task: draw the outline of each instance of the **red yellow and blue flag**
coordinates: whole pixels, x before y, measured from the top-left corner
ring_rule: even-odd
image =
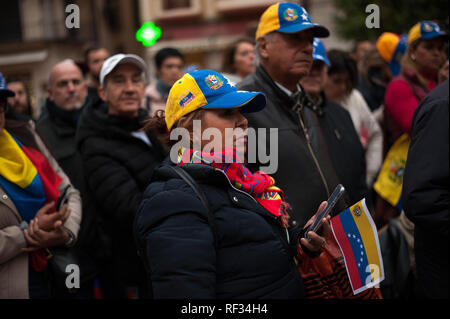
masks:
[[[33,148],[23,145],[18,139],[11,135],[4,129],[0,134],[0,184],[6,193],[10,196],[22,218],[28,222],[33,219],[37,211],[46,203],[57,200],[59,195],[58,186],[62,180],[53,170],[45,157],[40,152]]]
[[[35,148],[26,146],[18,139],[11,135],[4,129],[0,133],[0,185],[9,196],[15,205],[23,220],[28,222],[35,217],[36,213],[44,204],[57,201],[59,194],[58,187],[62,180],[60,176],[54,171],[46,158]],[[42,249],[31,252],[31,264],[34,270],[41,271],[47,266],[47,262],[46,257]],[[55,213],[55,206],[53,206],[48,213]]]
[[[347,272],[352,288],[355,295],[367,289],[375,286],[384,280],[384,273],[383,262],[376,227],[372,219],[364,199],[363,199],[331,219],[331,226],[333,234],[343,254]]]

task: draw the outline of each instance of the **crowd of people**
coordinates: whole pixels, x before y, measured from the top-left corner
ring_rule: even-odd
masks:
[[[169,47],[159,50],[154,58],[156,80],[147,84],[148,66],[140,56],[124,53],[112,54],[105,48],[94,46],[86,49],[83,66],[69,58],[54,65],[48,75],[47,98],[37,119],[25,83],[18,79],[0,77],[0,298],[22,298],[41,299],[142,298],[293,299],[305,297],[305,287],[297,265],[320,256],[331,235],[329,219],[365,197],[378,230],[385,274],[378,296],[385,298],[448,298],[449,155],[448,150],[448,35],[433,21],[412,21],[408,35],[385,32],[375,42],[358,40],[352,52],[326,48],[321,39],[330,36],[329,28],[312,22],[305,9],[296,3],[282,2],[268,7],[260,18],[255,38],[239,37],[224,54],[221,71],[187,68],[182,51]],[[317,232],[309,232],[310,241],[304,238],[306,228],[326,206],[325,202],[339,183],[347,190]],[[256,131],[257,151],[266,143],[265,152],[277,154],[277,170],[269,175],[263,172],[264,158],[249,161],[250,128]],[[55,273],[61,254],[80,267],[81,275],[78,287],[65,287]],[[181,138],[171,138],[178,129],[187,129],[189,140],[172,156]],[[211,127],[220,132],[220,141],[202,134]],[[230,137],[226,129],[239,129],[242,135]],[[200,133],[195,130],[197,121],[201,123]],[[214,153],[204,150],[213,145]]]

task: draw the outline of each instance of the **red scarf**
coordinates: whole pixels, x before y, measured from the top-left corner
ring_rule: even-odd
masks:
[[[275,181],[272,177],[260,171],[253,173],[245,167],[240,160],[237,152],[235,148],[229,148],[224,150],[220,153],[207,153],[190,149],[181,148],[178,160],[178,165],[191,164],[199,164],[208,165],[221,170],[225,173],[231,183],[238,189],[244,191],[250,195],[260,204],[273,215],[281,219],[283,226],[287,228],[289,216],[287,212],[289,206],[284,200],[284,195],[282,190],[274,185]]]

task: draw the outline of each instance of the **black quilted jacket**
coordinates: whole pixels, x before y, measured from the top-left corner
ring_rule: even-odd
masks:
[[[117,274],[127,282],[132,284],[142,279],[143,269],[137,254],[132,235],[132,224],[144,192],[150,181],[155,167],[159,165],[164,157],[163,151],[159,143],[152,134],[148,135],[153,146],[147,145],[144,141],[135,137],[131,133],[139,130],[142,126],[142,122],[146,117],[146,113],[142,109],[137,118],[129,119],[107,114],[107,105],[101,101],[88,107],[82,115],[77,132],[77,144],[83,160],[84,172],[86,176],[90,190],[94,195],[96,201],[101,210],[102,219],[112,242],[112,251]]]
[[[135,221],[135,233],[140,251],[146,265],[155,298],[196,299],[223,299],[246,298],[285,299],[300,298],[304,296],[303,281],[294,263],[293,257],[296,253],[298,228],[290,231],[288,243],[286,230],[282,227],[278,219],[259,204],[249,195],[233,187],[224,173],[209,166],[194,164],[183,165],[182,168],[192,176],[206,196],[214,216],[215,242],[212,228],[208,222],[206,208],[192,189],[166,165],[162,166],[155,171],[153,181],[147,189]]]

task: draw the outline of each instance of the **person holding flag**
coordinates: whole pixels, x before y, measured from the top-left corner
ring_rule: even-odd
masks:
[[[330,233],[329,218],[322,220],[323,226],[316,232],[308,232],[310,243],[303,236],[303,227],[289,227],[289,205],[285,202],[283,191],[276,186],[275,179],[261,171],[251,172],[239,154],[246,154],[248,121],[242,113],[259,111],[266,106],[266,96],[260,92],[237,91],[222,74],[209,70],[199,70],[185,75],[175,83],[170,92],[165,111],[158,111],[145,129],[163,129],[173,133],[185,129],[188,137],[186,145],[175,150],[176,158],[168,158],[155,172],[151,183],[147,188],[134,222],[134,232],[139,251],[147,270],[150,287],[155,299],[230,299],[234,298],[295,299],[303,298],[305,294],[302,278],[294,261],[294,257],[301,261],[319,256]],[[203,136],[208,127],[221,131],[220,138],[199,140],[194,128],[195,120],[200,121]],[[181,141],[168,139],[167,144],[173,148]],[[237,136],[224,133],[228,128],[238,131]],[[321,202],[316,214],[322,211],[327,203]],[[214,152],[205,150],[209,144],[214,144]],[[201,150],[194,148],[197,143],[201,144]],[[314,216],[308,221],[307,226],[313,222]]]
[[[72,247],[75,243],[80,226],[81,218],[81,200],[78,190],[72,187],[68,178],[59,166],[35,131],[32,122],[28,123],[5,119],[7,108],[7,97],[14,96],[14,92],[6,88],[6,82],[0,72],[0,287],[8,287],[0,290],[0,299],[7,299],[50,298],[51,293],[49,289],[48,274],[49,253],[48,248],[62,246]],[[63,200],[66,204],[56,207],[63,190],[65,190]]]

